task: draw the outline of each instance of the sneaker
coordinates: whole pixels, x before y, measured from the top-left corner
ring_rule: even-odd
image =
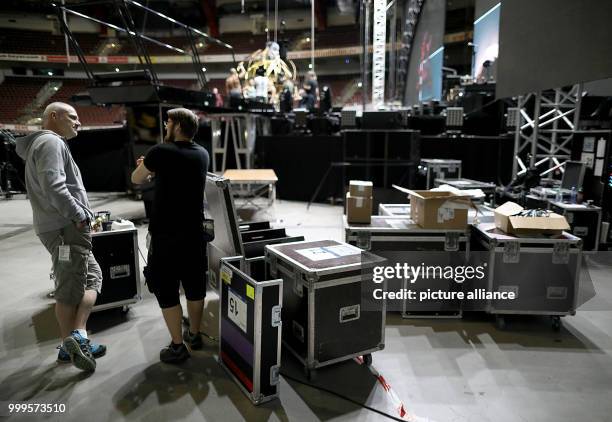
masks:
[[[90,342],[89,344],[92,355],[96,359],[104,356],[106,352],[106,346],[101,344],[93,343]],[[61,346],[57,346],[58,352],[57,362],[62,364],[67,363],[71,363],[70,356],[63,346],[64,345],[59,345]]]
[[[72,363],[79,369],[90,372],[95,371],[96,363],[91,351],[89,339],[83,338],[76,330],[71,332],[71,335],[65,338],[63,342],[63,348],[68,354]]]
[[[89,344],[91,353],[95,359],[105,356],[106,352],[107,349],[105,345],[90,342]]]
[[[183,339],[192,350],[199,350],[203,348],[203,342],[202,335],[199,333],[195,334],[191,334],[191,333],[187,327],[183,333]]]
[[[190,357],[189,352],[185,344],[181,344],[179,347],[175,348],[172,343],[170,345],[160,351],[160,360],[165,363],[175,364],[180,363],[184,361]]]

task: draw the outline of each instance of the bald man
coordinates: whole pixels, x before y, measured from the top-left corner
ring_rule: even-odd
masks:
[[[80,125],[77,113],[73,107],[64,103],[56,102],[48,105],[43,114],[42,130],[33,133],[17,140],[17,153],[26,163],[25,175],[26,187],[33,213],[33,227],[40,240],[51,255],[55,282],[55,313],[59,326],[62,340],[58,354],[58,363],[72,363],[81,370],[92,372],[96,369],[96,358],[105,355],[106,346],[90,342],[86,330],[86,324],[92,308],[101,289],[102,277],[100,268],[93,255],[89,221],[93,217],[79,169],[72,157],[66,141],[77,136]]]

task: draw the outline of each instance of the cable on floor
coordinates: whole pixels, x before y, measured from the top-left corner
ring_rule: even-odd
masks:
[[[139,248],[141,247],[138,247],[138,251],[145,264],[146,265],[147,265],[147,261],[141,249]]]
[[[374,408],[350,398],[332,390],[319,386],[305,382],[297,378],[290,376],[283,372],[279,373],[284,377],[288,379],[298,383],[312,388],[318,390],[322,391],[335,396],[356,405],[365,409],[379,414],[393,420],[402,422],[406,422],[406,419],[399,418],[387,413]]]
[[[374,412],[393,420],[402,422],[406,422],[406,419],[398,418],[392,415],[379,410],[364,404],[357,401],[332,390],[319,386],[305,382],[297,378],[290,376],[283,372],[279,373],[284,377],[288,379],[311,388],[319,390],[335,396],[344,400],[352,403],[367,410]],[[220,340],[202,331],[198,333],[204,336],[216,343]],[[188,327],[189,325],[188,318],[183,316],[183,323]]]

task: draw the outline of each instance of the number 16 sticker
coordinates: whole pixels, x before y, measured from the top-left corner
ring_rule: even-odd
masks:
[[[246,302],[239,296],[235,294],[230,290],[228,289],[227,305],[228,309],[228,318],[232,321],[246,333],[247,331],[247,306]]]

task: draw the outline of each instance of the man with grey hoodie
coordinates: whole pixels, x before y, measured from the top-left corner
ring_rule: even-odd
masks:
[[[33,227],[41,242],[51,254],[55,281],[55,312],[63,341],[58,354],[58,363],[71,363],[81,370],[92,372],[96,369],[96,358],[105,355],[106,346],[92,343],[87,337],[86,323],[101,288],[102,276],[100,268],[93,255],[89,222],[93,215],[78,167],[72,157],[66,141],[76,136],[80,125],[77,113],[73,107],[64,103],[56,102],[48,105],[43,114],[42,130],[18,139],[16,152],[26,163],[25,177],[26,187],[33,212]]]

